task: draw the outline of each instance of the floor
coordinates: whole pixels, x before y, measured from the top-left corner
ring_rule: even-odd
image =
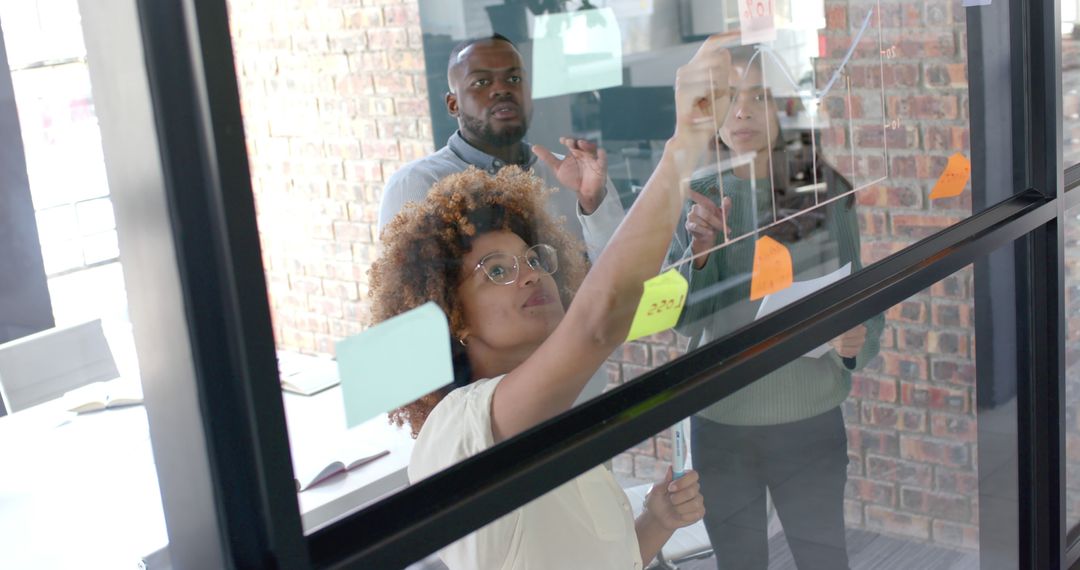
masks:
[[[933,545],[886,536],[863,530],[851,529],[847,535],[850,567],[854,570],[862,569],[871,570],[975,570],[979,568],[979,558],[977,553],[953,550]],[[785,570],[797,568],[782,533],[770,539],[770,559],[769,570]],[[684,562],[677,565],[680,570],[717,570],[716,560],[711,557],[703,559]]]
[[[864,530],[850,529],[847,536],[851,570],[976,570],[980,567],[978,552],[960,551],[933,545],[885,536]],[[770,558],[769,570],[787,570],[797,568],[781,531],[770,540]],[[677,565],[679,570],[717,570],[715,558],[711,557],[683,562]],[[434,556],[411,567],[407,570],[446,570]]]

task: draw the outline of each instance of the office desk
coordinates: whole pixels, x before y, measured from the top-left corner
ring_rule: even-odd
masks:
[[[167,537],[144,407],[134,406],[71,417],[68,421],[61,402],[56,400],[0,419],[0,568],[91,568],[114,569],[135,568],[142,557],[167,545]],[[285,404],[291,442],[297,463],[312,455],[324,440],[358,438],[375,447],[390,449],[390,454],[298,494],[304,527],[308,533],[407,484],[404,471],[413,443],[407,432],[388,425],[384,416],[346,431],[338,387],[310,397],[285,394]]]

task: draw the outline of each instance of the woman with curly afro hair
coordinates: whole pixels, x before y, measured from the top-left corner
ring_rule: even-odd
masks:
[[[407,473],[414,482],[448,467],[569,409],[591,376],[627,336],[645,282],[661,267],[685,199],[685,180],[708,148],[713,114],[727,111],[726,85],[710,84],[710,77],[726,79],[731,58],[717,38],[710,38],[676,77],[677,125],[657,168],[609,244],[586,276],[583,249],[545,212],[542,182],[513,167],[492,176],[474,169],[440,180],[422,202],[410,204],[389,223],[382,235],[384,250],[370,272],[374,322],[380,322],[432,300],[446,312],[454,339],[455,387],[430,394],[392,413],[394,421],[410,424],[417,439]],[[673,481],[671,472],[649,492],[643,513],[634,521],[625,495],[605,466],[599,466],[443,549],[439,556],[451,569],[540,568],[640,569],[650,562],[676,529],[699,521],[705,513],[695,471]]]

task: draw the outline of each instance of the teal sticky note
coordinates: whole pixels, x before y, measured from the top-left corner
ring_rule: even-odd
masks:
[[[538,15],[533,21],[533,61],[532,98],[537,99],[600,89],[622,85],[622,37],[614,11],[610,8],[603,8],[564,13]]]
[[[417,308],[387,320],[359,334],[347,338],[335,344],[347,424],[350,428],[415,400],[435,390],[453,382],[453,374],[448,321],[440,307],[431,301]]]

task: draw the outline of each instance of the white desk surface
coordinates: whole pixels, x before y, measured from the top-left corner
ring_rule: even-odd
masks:
[[[76,416],[62,424],[67,415],[58,399],[0,419],[0,568],[47,568],[110,569],[136,568],[142,557],[168,544],[144,406],[135,406]],[[413,445],[407,431],[389,425],[384,415],[351,430],[346,430],[339,386],[310,397],[285,393],[285,405],[294,460],[297,464],[325,449],[319,442],[360,439],[372,447],[390,450],[390,454],[342,475],[338,475],[298,495],[304,529],[308,533],[408,484],[404,471]]]

